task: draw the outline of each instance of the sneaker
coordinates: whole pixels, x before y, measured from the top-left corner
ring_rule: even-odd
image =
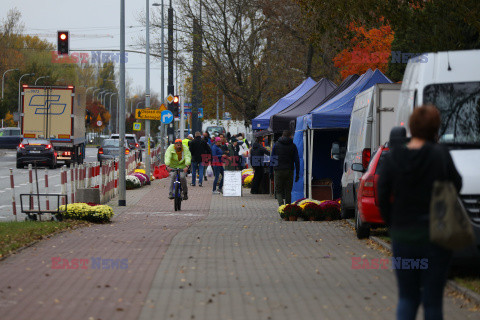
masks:
[[[195,184],[191,183],[190,186],[195,186]]]
[[[168,198],[170,199],[174,199],[174,196],[172,192],[170,192]]]
[[[202,187],[202,184],[200,182],[199,187]]]
[[[220,192],[216,190],[215,190],[211,193],[214,194],[220,194]]]
[[[223,189],[218,189],[219,192],[223,194]]]
[[[186,193],[184,193],[183,198],[183,200],[188,200],[188,194]]]
[[[204,181],[208,181],[207,177],[205,175],[204,180]]]

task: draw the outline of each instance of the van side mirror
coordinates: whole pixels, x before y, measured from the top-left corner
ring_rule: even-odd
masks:
[[[362,163],[352,163],[351,168],[354,171],[363,173],[367,170],[365,170]]]
[[[339,143],[335,142],[333,144],[332,142],[331,153],[331,159],[336,160],[340,160],[344,158],[345,158],[345,154],[346,152],[345,147],[341,147]]]

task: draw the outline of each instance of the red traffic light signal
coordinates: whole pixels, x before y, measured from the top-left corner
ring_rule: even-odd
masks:
[[[173,103],[177,105],[179,104],[179,96],[174,96]]]
[[[68,54],[69,52],[69,32],[67,31],[57,31],[57,48],[58,54]]]

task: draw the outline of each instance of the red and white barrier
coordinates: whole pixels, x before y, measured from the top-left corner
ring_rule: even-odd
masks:
[[[50,210],[50,206],[48,194],[48,171],[45,167],[45,194],[47,194],[46,199],[46,210]]]
[[[30,210],[33,210],[33,204],[34,206],[33,199],[33,177],[32,164],[29,164],[28,167],[29,180],[30,198],[29,196],[30,204]]]
[[[10,182],[12,194],[12,200],[13,214],[15,217],[15,221],[17,221],[16,206],[15,196],[14,183],[13,169],[10,169]]]

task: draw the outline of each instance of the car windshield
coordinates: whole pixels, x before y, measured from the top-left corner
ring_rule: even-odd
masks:
[[[103,141],[103,146],[106,147],[119,147],[119,139],[108,139]]]
[[[209,127],[208,126],[207,131],[211,136],[214,132],[223,133],[223,127],[219,126],[217,127]]]
[[[466,83],[458,83],[436,84],[427,86],[424,90],[424,102],[434,104],[440,111],[442,120],[439,136],[439,141],[443,143],[455,145],[455,144],[464,145],[480,145],[480,82],[468,82]]]

